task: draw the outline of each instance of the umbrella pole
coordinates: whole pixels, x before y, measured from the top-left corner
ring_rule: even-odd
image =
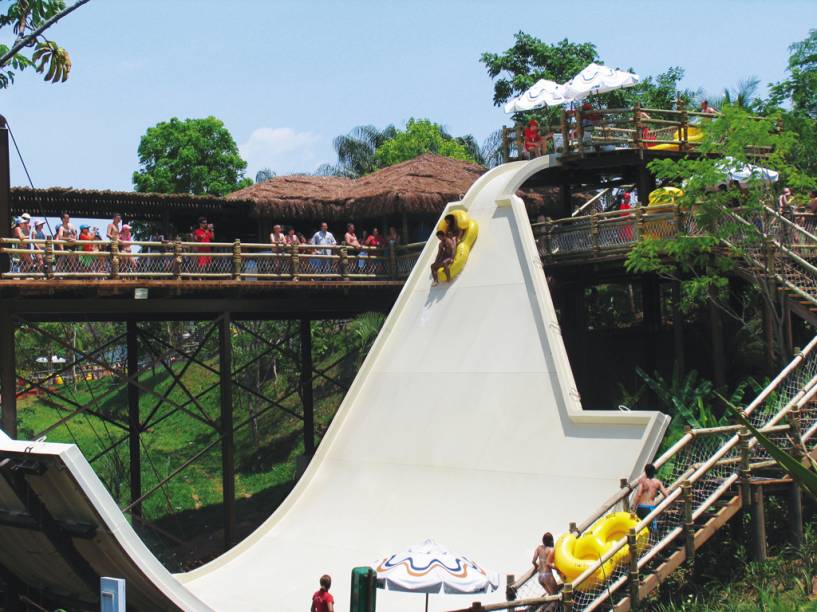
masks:
[[[425,595],[425,612],[428,612],[428,609],[429,595],[427,592]]]

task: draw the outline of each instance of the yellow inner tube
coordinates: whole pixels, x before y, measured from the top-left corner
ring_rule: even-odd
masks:
[[[684,191],[680,188],[668,186],[669,187],[661,187],[650,192],[648,199],[648,206],[652,206],[672,204],[677,204],[679,199],[684,196]]]
[[[620,540],[626,537],[630,529],[636,526],[640,520],[627,512],[616,512],[601,518],[579,537],[569,532],[562,534],[556,542],[554,551],[555,565],[567,581],[573,581],[591,567]],[[603,582],[605,578],[611,576],[617,565],[627,560],[629,556],[629,546],[625,545],[616,554],[603,564],[587,579],[576,587],[582,591],[593,588]],[[637,549],[642,550],[648,544],[649,530],[645,527],[637,535]]]
[[[703,132],[699,127],[693,126],[688,126],[687,131],[687,142],[692,143],[697,143],[703,141]],[[650,150],[679,151],[680,149],[680,144],[663,144],[651,146],[649,144],[649,140],[645,140],[644,142]],[[672,140],[681,141],[682,137],[681,129],[679,128],[673,133]]]
[[[457,277],[464,267],[478,235],[478,225],[476,221],[470,218],[465,210],[455,210],[447,214],[453,215],[456,222],[457,228],[463,232],[461,239],[458,241],[453,261],[449,267],[451,280]],[[444,217],[438,224],[435,231],[441,231],[446,232],[448,229],[448,224]],[[445,273],[444,267],[440,266],[437,270],[437,278],[441,281],[447,281]]]

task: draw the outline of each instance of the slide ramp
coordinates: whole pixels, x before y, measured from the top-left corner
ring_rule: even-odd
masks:
[[[501,574],[523,570],[544,529],[558,533],[597,506],[624,477],[633,477],[656,451],[668,419],[656,412],[582,411],[525,207],[515,194],[526,178],[556,162],[551,157],[499,166],[478,179],[461,202],[451,203],[446,210],[463,209],[480,224],[479,236],[465,268],[455,281],[432,288],[429,269],[436,253],[435,239],[426,246],[309,467],[288,498],[258,530],[226,554],[191,573],[170,576],[146,550],[75,447],[44,443],[32,445],[29,456],[47,452],[66,459],[67,476],[78,490],[74,504],[87,507],[88,520],[98,520],[121,576],[137,575],[166,598],[166,606],[194,610],[305,610],[321,573],[333,575],[337,610],[348,610],[350,571],[429,537]],[[380,591],[378,610],[417,610],[422,606],[422,596]],[[429,599],[433,611],[462,607],[472,600],[466,596],[439,595]],[[8,447],[24,443],[0,440],[0,458]],[[504,600],[502,590],[481,600]]]

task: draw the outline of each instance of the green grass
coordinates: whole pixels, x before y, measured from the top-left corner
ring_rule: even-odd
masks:
[[[134,525],[171,569],[190,567],[221,552],[222,491],[220,443],[209,451],[143,502],[143,513],[158,529],[150,529],[138,524]],[[258,418],[255,437],[250,424],[235,432],[236,494],[239,538],[246,536],[278,506],[295,484],[296,458],[303,454],[302,421],[275,407]],[[144,493],[219,435],[209,426],[165,403],[154,416],[165,419],[142,435],[142,487]],[[111,377],[53,388],[63,397],[121,421],[127,421],[127,391]],[[47,434],[49,441],[76,443],[89,460],[127,432],[94,416],[82,413]],[[22,398],[18,406],[20,437],[34,437],[73,409],[67,401],[55,401],[44,394]],[[130,502],[128,446],[127,441],[93,462],[93,467],[122,508]],[[339,386],[317,378],[314,385],[316,430],[319,438],[331,421],[345,393]],[[140,383],[178,403],[188,402],[189,396],[177,387],[171,390],[173,378],[160,368],[140,376]],[[183,374],[182,379],[194,397],[218,381],[217,375],[198,365],[192,365]],[[218,386],[200,398],[201,413],[217,423],[220,407]],[[292,376],[262,382],[260,391],[267,397],[279,397],[292,389]],[[236,423],[248,418],[250,394],[234,386],[234,414]],[[348,385],[356,370],[360,360],[351,357],[328,372]],[[143,422],[154,409],[157,399],[143,392],[140,396],[140,412]],[[293,394],[282,404],[297,413],[301,412],[299,395]],[[331,354],[315,366],[322,369],[341,355]],[[184,545],[159,535],[160,530],[170,533]],[[182,374],[183,365],[180,361],[172,366],[177,376]],[[191,404],[188,409],[196,415],[200,410]]]

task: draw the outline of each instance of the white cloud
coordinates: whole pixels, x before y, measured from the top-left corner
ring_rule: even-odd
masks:
[[[246,141],[238,146],[243,159],[248,162],[247,175],[252,178],[258,170],[267,167],[279,175],[299,172],[310,172],[327,159],[327,145],[319,134],[307,131],[300,132],[288,127],[271,128],[263,127],[254,130]]]

